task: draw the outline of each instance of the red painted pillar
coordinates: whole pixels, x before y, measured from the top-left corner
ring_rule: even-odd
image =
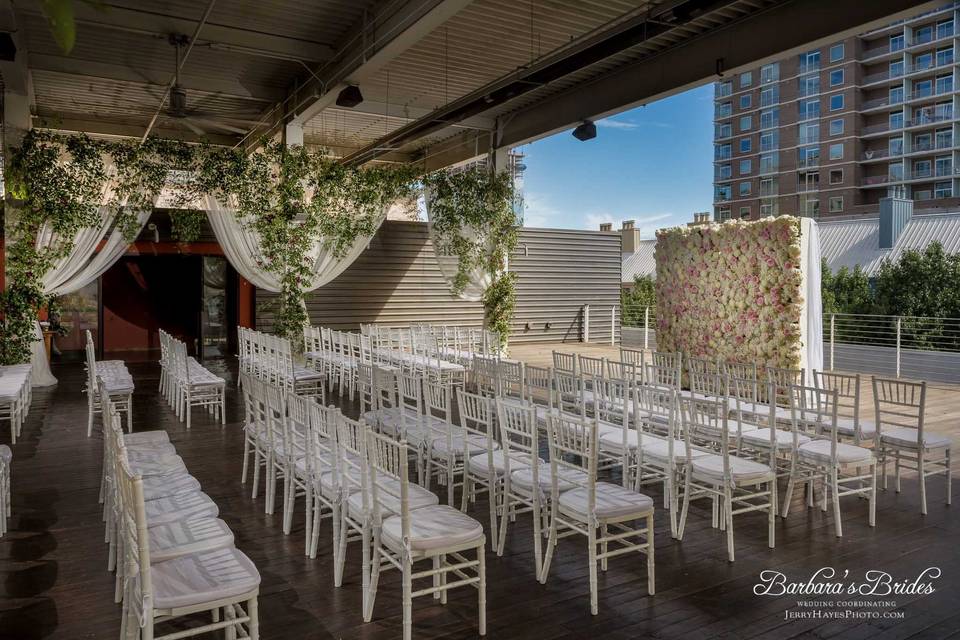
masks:
[[[241,276],[237,278],[239,282],[238,303],[238,324],[243,327],[248,328],[254,328],[254,286],[246,279]]]

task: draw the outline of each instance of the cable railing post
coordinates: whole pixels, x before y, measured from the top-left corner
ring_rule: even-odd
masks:
[[[582,342],[587,343],[589,342],[590,326],[590,304],[584,304],[582,308],[583,320],[583,331]]]
[[[898,315],[896,325],[896,377],[901,378],[901,335],[902,317]]]
[[[645,306],[644,315],[644,348],[645,350],[649,348],[649,306]]]
[[[834,351],[835,339],[835,314],[831,314],[830,319],[830,369],[833,370],[835,369]]]

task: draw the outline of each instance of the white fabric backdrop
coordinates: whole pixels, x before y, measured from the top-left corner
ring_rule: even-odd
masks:
[[[433,244],[437,263],[442,275],[451,289],[459,270],[459,258],[454,255],[441,255],[437,250],[438,245],[431,219],[431,196],[428,190],[424,195],[425,208],[428,221],[428,228],[431,240]],[[484,268],[474,268],[468,275],[468,281],[463,291],[459,294],[458,298],[469,301],[480,301],[487,288],[492,284],[492,277]],[[468,239],[476,236],[475,231],[471,227],[461,228],[461,234]]]
[[[228,260],[238,273],[257,287],[272,292],[280,292],[280,282],[276,274],[264,270],[256,263],[262,254],[256,233],[246,228],[237,218],[234,207],[224,206],[214,196],[207,196],[205,203],[210,224]],[[332,250],[328,249],[322,240],[318,241],[310,252],[313,274],[306,287],[305,291],[312,291],[330,282],[346,269],[368,246],[372,236],[363,236],[358,238],[342,257],[337,258]],[[378,229],[386,215],[386,209],[377,224]]]
[[[801,311],[801,364],[807,371],[808,381],[812,375],[812,370],[823,370],[823,331],[821,277],[821,260],[819,230],[817,223],[809,218],[801,218],[801,253],[800,264],[802,279],[801,289],[804,301]]]

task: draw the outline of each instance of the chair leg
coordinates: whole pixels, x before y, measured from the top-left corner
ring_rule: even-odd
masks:
[[[533,492],[533,509],[534,529],[533,533],[534,537],[535,569],[537,575],[541,574],[542,568],[542,520],[541,505],[539,497],[539,491],[535,489]]]
[[[259,640],[258,599],[255,597],[247,602],[247,614],[249,618],[248,629],[249,640]]]
[[[870,503],[869,506],[869,526],[874,527],[876,519],[876,509],[877,487],[877,465],[875,461],[871,466],[872,479],[869,498]]]
[[[778,503],[776,474],[770,482],[769,485],[770,496],[768,510],[768,547],[772,549],[775,548],[775,538],[776,520]]]
[[[133,402],[133,395],[129,394],[127,401],[127,424],[128,434],[133,432],[132,422]]]
[[[901,489],[901,472],[900,468],[901,460],[901,454],[899,449],[895,451],[895,489],[896,493],[900,493]]]
[[[597,552],[596,529],[593,523],[588,524],[589,564],[590,597],[591,611],[591,615],[598,615],[598,596],[597,559]]]
[[[655,559],[654,536],[654,514],[652,512],[647,515],[646,520],[647,556],[648,588],[648,595],[655,595]]]
[[[832,493],[832,499],[835,523],[836,537],[842,537],[842,521],[841,517],[839,495],[840,491],[839,480],[839,471],[835,465],[830,471],[829,489]]]
[[[305,495],[304,499],[305,511],[305,555],[309,557],[310,553],[311,544],[313,537],[313,509],[314,505],[313,486],[312,481],[308,478],[305,482]]]
[[[479,575],[478,598],[479,635],[486,636],[486,577],[485,554],[485,543],[476,548],[478,556],[478,571]]]
[[[946,504],[950,506],[952,497],[951,496],[952,473],[951,466],[951,452],[949,446],[945,452],[945,467],[946,489]]]
[[[927,514],[926,478],[925,467],[925,460],[923,448],[922,448],[918,451],[917,464],[920,483],[921,507],[921,512],[923,515]],[[899,489],[899,475],[898,477],[898,491]]]
[[[728,558],[731,563],[735,560],[734,551],[733,511],[732,497],[730,488],[725,486],[724,489],[724,498],[723,503],[727,537]]]

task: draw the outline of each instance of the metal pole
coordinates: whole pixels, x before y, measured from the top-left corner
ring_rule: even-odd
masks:
[[[902,317],[898,316],[896,326],[896,376],[898,379],[901,375],[901,327]]]
[[[830,319],[830,369],[834,370],[835,366],[834,365],[835,362],[834,357],[835,333],[835,314],[831,314]]]
[[[584,304],[582,308],[583,320],[583,331],[582,342],[587,343],[589,342],[590,326],[590,304]]]
[[[610,342],[611,346],[616,346],[616,313],[617,307],[615,304],[611,309],[611,318],[610,316],[611,324],[611,335]]]
[[[646,305],[644,315],[644,348],[645,350],[649,348],[649,306]]]

